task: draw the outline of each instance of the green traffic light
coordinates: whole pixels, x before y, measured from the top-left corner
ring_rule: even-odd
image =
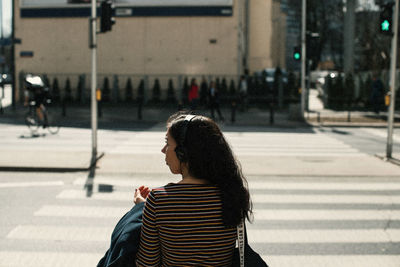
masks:
[[[381,30],[384,31],[389,31],[390,24],[388,20],[384,20],[381,24]]]
[[[294,58],[295,60],[299,60],[301,56],[300,57],[300,53],[294,53]]]

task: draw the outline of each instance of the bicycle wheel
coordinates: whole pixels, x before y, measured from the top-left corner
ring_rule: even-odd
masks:
[[[48,112],[48,109],[47,112],[47,119],[48,123],[47,127],[48,131],[52,134],[55,134],[59,132],[60,127],[56,120],[54,115],[53,114]]]
[[[39,127],[39,123],[35,114],[32,114],[32,112],[28,112],[25,116],[25,124],[27,125],[31,132],[37,132],[37,131]]]

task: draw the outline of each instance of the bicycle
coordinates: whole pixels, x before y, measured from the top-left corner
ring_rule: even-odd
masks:
[[[44,130],[45,128],[52,134],[56,134],[60,131],[59,130],[60,127],[52,114],[48,112],[48,108],[44,106],[41,109],[43,113],[43,117],[47,119],[40,120],[39,115],[38,117],[36,103],[35,101],[30,101],[29,104],[29,111],[26,113],[25,118],[25,122],[28,127],[32,133],[36,133],[41,126]],[[47,102],[49,103],[50,101],[48,98]]]

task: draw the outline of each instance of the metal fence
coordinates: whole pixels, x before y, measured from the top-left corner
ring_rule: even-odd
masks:
[[[352,75],[339,74],[332,77],[329,76],[325,77],[325,82],[320,89],[320,96],[323,102],[325,108],[337,110],[358,110],[365,111],[374,109],[373,105],[379,104],[379,109],[384,112],[385,108],[385,100],[387,103],[387,94],[389,91],[389,72],[385,70],[378,74],[371,72],[363,72]],[[399,104],[400,104],[399,85],[400,71],[396,71],[396,110],[400,109]],[[381,80],[383,85],[383,91],[377,94],[373,90],[373,80],[374,76]]]
[[[207,98],[207,94],[202,87],[204,81],[207,89],[211,81],[215,81],[219,90],[221,105],[231,105],[233,100],[238,99],[239,85],[239,78],[237,75],[219,74],[200,74],[192,75],[160,74],[156,75],[122,74],[117,75],[111,74],[98,74],[97,81],[97,87],[102,91],[102,101],[105,103],[120,103],[125,102],[136,103],[140,100],[145,104],[163,104],[167,103],[176,104],[187,104],[187,97],[190,85],[192,79],[196,79],[199,90],[201,105],[208,101],[201,98]],[[67,74],[61,73],[29,73],[41,76],[50,89],[55,102],[66,100],[71,103],[85,104],[89,103],[91,86],[89,73],[82,74],[74,73]],[[290,103],[299,101],[298,87],[294,81],[292,84],[280,83],[276,89],[272,83],[269,84],[259,76],[255,75],[248,77],[248,92],[247,101],[248,105],[253,106],[269,108],[269,105],[274,104],[276,108],[282,108]],[[21,85],[24,78],[27,73],[21,72],[19,76]],[[21,97],[24,90],[20,90]]]
[[[147,103],[155,99],[162,101],[166,101],[168,97],[168,89],[177,102],[185,98],[185,88],[190,87],[190,82],[194,77],[200,89],[203,80],[209,85],[210,81],[215,81],[228,90],[231,85],[236,91],[239,78],[235,75],[216,75],[208,74],[186,75],[165,74],[155,75],[125,74],[114,75],[112,74],[99,74],[97,77],[97,86],[102,92],[103,100],[111,102],[137,101],[139,95],[143,94],[144,102]],[[60,73],[34,73],[41,76],[55,97],[61,99],[67,98],[75,102],[84,103],[88,103],[90,98],[90,89],[91,87],[90,74],[84,74],[72,73],[68,74]],[[27,73],[20,72],[20,84],[23,84],[23,79]],[[21,97],[24,90],[20,90]]]

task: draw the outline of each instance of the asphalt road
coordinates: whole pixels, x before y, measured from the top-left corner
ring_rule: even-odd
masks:
[[[388,267],[399,266],[400,256],[400,174],[400,167],[382,161],[372,155],[383,151],[385,129],[376,128],[326,128],[263,129],[258,131],[247,128],[240,131],[226,128],[226,134],[247,176],[254,205],[254,222],[248,225],[249,243],[272,266],[383,266]],[[153,187],[179,180],[179,177],[169,174],[160,151],[164,134],[160,125],[149,131],[100,131],[101,148],[107,155],[99,161],[93,182],[93,192],[89,197],[84,187],[88,179],[88,172],[57,173],[45,172],[0,172],[0,266],[95,266],[108,247],[111,231],[118,220],[132,205],[132,193],[134,188],[142,184]],[[78,151],[83,147],[90,146],[90,131],[81,129],[61,129],[58,137],[46,135],[27,140],[20,138],[23,128],[16,125],[1,125],[5,131],[1,131],[0,147],[19,150],[21,159],[26,151],[46,146],[47,153],[62,153]],[[399,152],[398,141],[394,150]]]

